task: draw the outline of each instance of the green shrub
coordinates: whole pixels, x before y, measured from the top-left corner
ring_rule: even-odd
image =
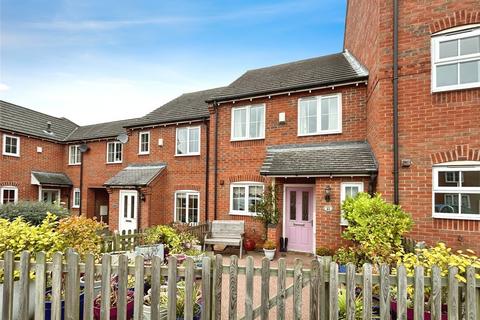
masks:
[[[349,263],[352,263],[359,267],[360,263],[359,258],[355,250],[355,248],[346,248],[342,247],[337,250],[334,255],[333,260],[337,263],[341,265],[345,265]]]
[[[324,247],[320,247],[316,249],[316,255],[319,256],[333,256],[334,254],[334,250],[329,248]]]
[[[0,205],[0,218],[6,219],[12,221],[19,217],[23,218],[27,222],[31,223],[33,225],[40,225],[45,218],[47,217],[47,213],[51,213],[59,218],[64,218],[69,216],[69,211],[57,204],[52,204],[41,202],[20,201],[16,203],[11,203]]]
[[[356,197],[345,200],[342,206],[344,217],[348,222],[348,226],[343,233],[343,238],[354,241],[357,245],[356,249],[358,254],[363,255],[366,260],[373,263],[390,262],[394,261],[394,253],[402,251],[402,237],[406,232],[410,231],[413,223],[411,217],[398,206],[393,204],[388,203],[378,194],[373,197],[366,193],[359,193]]]
[[[83,258],[88,253],[94,254],[98,259],[101,252],[101,247],[102,239],[98,232],[106,228],[106,224],[99,222],[94,219],[87,218],[83,216],[71,216],[60,220],[57,231],[62,237],[66,247],[68,248],[72,248]]]
[[[198,239],[193,235],[188,232],[183,230],[180,228],[178,229],[174,227],[166,225],[157,225],[146,229],[144,233],[145,233],[143,240],[145,244],[157,244],[162,243],[168,249],[170,254],[178,253],[182,253],[189,249],[194,245],[198,244]]]

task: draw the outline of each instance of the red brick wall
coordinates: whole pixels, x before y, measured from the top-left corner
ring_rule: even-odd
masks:
[[[404,209],[414,217],[415,225],[412,236],[419,240],[424,240],[428,242],[447,241],[449,245],[456,247],[469,247],[478,251],[480,247],[479,223],[475,221],[461,221],[432,218],[432,155],[453,150],[459,145],[472,149],[479,148],[480,121],[480,113],[477,108],[480,103],[480,89],[463,90],[440,93],[431,93],[430,87],[431,67],[430,50],[432,33],[456,26],[480,22],[479,0],[459,0],[453,1],[435,0],[433,1],[400,1],[399,30],[399,129],[400,159],[411,159],[413,164],[410,168],[400,168],[400,202]],[[392,22],[393,8],[392,1],[382,1],[376,6],[371,2],[359,0],[350,0],[347,21],[347,33],[344,46],[370,68],[370,80],[367,99],[368,119],[367,137],[375,152],[380,165],[378,184],[378,189],[390,199],[393,190],[392,179],[392,137],[391,133],[392,113],[392,35]],[[362,45],[367,39],[376,39],[376,41],[368,41],[369,45]],[[376,60],[371,55],[371,51],[378,52]],[[364,32],[351,32],[360,27]]]
[[[241,102],[221,104],[218,110],[219,123],[218,138],[218,194],[217,219],[234,219],[245,220],[247,224],[246,237],[251,238],[258,243],[262,242],[263,228],[261,223],[249,216],[229,215],[230,199],[230,184],[239,181],[253,181],[269,183],[271,181],[259,175],[259,171],[265,156],[266,148],[272,145],[341,141],[362,141],[366,139],[366,108],[365,93],[366,89],[364,85],[359,86],[338,87],[334,90],[330,89],[320,90],[315,92],[276,96],[263,99],[256,99],[252,102]],[[342,92],[342,134],[320,135],[301,137],[297,136],[297,120],[298,98],[316,95],[336,93]],[[266,103],[265,140],[256,140],[231,142],[231,108],[251,103]],[[214,130],[212,129],[211,136],[211,158],[210,165],[211,169],[210,200],[210,219],[214,220],[214,177],[213,173],[214,163]],[[278,124],[278,115],[281,111],[286,113],[286,124]],[[287,179],[287,183],[294,183],[298,181],[305,183],[305,179]],[[216,115],[212,111],[211,121],[213,129]],[[282,208],[283,198],[279,193],[279,208]],[[278,181],[279,191],[283,188],[282,181]],[[315,184],[314,179],[310,183]]]
[[[3,155],[3,134],[5,133],[0,131],[0,186],[18,186],[18,200],[24,200],[37,201],[39,195],[38,186],[31,184],[31,171],[63,172],[63,146],[59,144],[39,139],[18,135],[14,135],[20,137],[20,157],[15,157]],[[67,203],[69,201],[67,192],[62,192],[62,197],[61,201]],[[42,153],[37,152],[37,147],[42,147]]]

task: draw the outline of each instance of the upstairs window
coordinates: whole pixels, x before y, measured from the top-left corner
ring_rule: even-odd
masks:
[[[20,155],[20,138],[15,136],[4,134],[3,137],[3,155],[14,156],[19,157]]]
[[[303,98],[299,99],[298,104],[298,135],[302,136],[324,134],[328,134],[341,133],[342,129],[341,120],[342,122],[341,94],[337,94],[333,95],[322,96]]]
[[[447,34],[443,34],[432,37],[432,91],[436,92],[441,91],[472,88],[480,86],[480,27],[454,31]]]
[[[69,148],[69,165],[76,165],[81,164],[81,154],[80,150],[79,145],[70,145]]]
[[[122,161],[123,155],[123,146],[121,142],[116,141],[114,142],[108,142],[107,145],[107,163],[121,163]]]
[[[0,204],[16,203],[18,200],[18,188],[16,187],[11,186],[8,186],[0,188]]]
[[[176,133],[176,155],[179,156],[200,155],[200,127],[199,126],[195,127],[187,127],[177,128]]]
[[[146,131],[148,132],[140,132],[139,135],[139,154],[149,154],[150,152],[150,132]]]
[[[265,136],[265,104],[259,104],[257,105],[252,105],[234,108],[232,108],[232,121],[231,140],[246,140],[263,139]]]
[[[433,216],[437,218],[464,219],[480,220],[480,166],[444,166],[434,167],[433,172]]]

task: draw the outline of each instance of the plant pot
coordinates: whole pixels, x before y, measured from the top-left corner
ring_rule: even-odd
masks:
[[[151,306],[145,305],[143,305],[143,320],[150,320],[151,318]],[[200,304],[200,308],[198,313],[193,315],[193,320],[200,320],[201,318],[201,311],[202,309]],[[163,318],[163,316],[161,311],[160,310],[159,319],[166,319],[166,310]],[[184,320],[184,317],[177,317],[176,320]]]
[[[343,264],[339,264],[338,267],[338,272],[341,273],[346,273],[347,271],[347,266]]]
[[[23,299],[19,296],[20,292],[21,282],[19,281],[14,281],[13,286],[14,290],[12,308],[12,319],[17,319],[19,315],[20,301]],[[34,314],[35,306],[35,280],[31,279],[29,281],[29,308],[28,315],[29,313],[29,318],[33,318]],[[0,283],[0,315],[3,311],[3,283]]]
[[[251,251],[255,250],[255,248],[256,244],[254,240],[250,239],[246,239],[244,243],[244,247],[246,251]]]
[[[275,255],[276,249],[263,249],[264,251],[265,257],[266,257],[271,261],[273,260]]]
[[[330,261],[334,261],[331,259],[334,257],[330,256],[322,256],[316,255],[316,257],[317,261],[321,262],[322,260],[322,259]]]
[[[49,320],[52,319],[52,301],[45,301],[45,320]],[[84,303],[84,293],[82,292],[79,297],[79,319],[83,319]],[[61,320],[65,319],[65,300],[61,300]],[[51,289],[46,292],[46,293],[50,293]]]
[[[98,281],[94,281],[94,287],[93,294],[94,292],[94,297],[98,296],[101,290],[101,280],[96,280]],[[83,288],[85,287],[85,282],[84,277],[83,275],[80,279],[80,287]]]
[[[130,300],[127,304],[127,319],[129,319],[133,316],[134,306],[134,302],[133,298],[134,292],[132,291],[128,291],[127,293],[128,297],[131,297],[131,302]],[[94,318],[98,320],[100,320],[100,313],[101,305],[100,298],[96,298],[94,301]],[[110,308],[110,312],[109,312],[111,320],[116,320],[117,318],[117,307],[115,306]]]
[[[154,256],[159,256],[163,261],[164,257],[164,245],[162,244],[154,244],[152,245],[144,245],[136,246],[135,249],[135,254],[137,255],[141,255],[147,260],[152,260]]]
[[[391,301],[390,307],[392,319],[397,319],[397,302],[395,301]],[[442,305],[442,310],[441,319],[444,320],[448,320],[448,316],[447,307],[446,305]],[[407,308],[407,320],[414,320],[414,309],[412,308]],[[431,314],[429,311],[425,311],[424,314],[424,320],[431,320]]]

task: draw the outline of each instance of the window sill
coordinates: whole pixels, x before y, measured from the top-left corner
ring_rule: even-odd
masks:
[[[434,93],[439,93],[453,91],[465,90],[467,89],[480,88],[480,83],[478,82],[476,83],[460,85],[457,85],[441,87],[438,88],[432,87],[431,92]]]
[[[122,164],[123,162],[124,161],[120,162],[106,162],[107,165]]]
[[[254,213],[239,212],[231,211],[230,210],[229,215],[230,215],[244,216],[255,217],[258,215]]]
[[[200,153],[193,153],[189,154],[175,154],[175,157],[185,157],[200,156]]]
[[[447,214],[437,213],[433,213],[432,217],[435,219],[441,219],[460,220],[480,220],[480,214],[477,215],[473,214]]]
[[[303,134],[298,133],[298,137],[303,137],[314,136],[325,135],[340,134],[342,133],[341,129],[340,131],[336,130],[338,131],[329,131],[321,132],[317,133]]]
[[[231,138],[230,142],[235,142],[252,141],[265,140],[265,137],[261,137],[259,138],[247,138],[237,139]]]
[[[70,208],[74,209],[78,209],[81,207],[77,206],[73,206]]]
[[[20,157],[20,154],[13,154],[7,153],[3,153],[4,156],[17,157],[17,158]]]
[[[82,164],[80,163],[70,163],[67,165],[72,166],[79,166]]]
[[[146,153],[146,152],[142,153],[138,153],[139,156],[143,156],[150,155],[150,152]]]

